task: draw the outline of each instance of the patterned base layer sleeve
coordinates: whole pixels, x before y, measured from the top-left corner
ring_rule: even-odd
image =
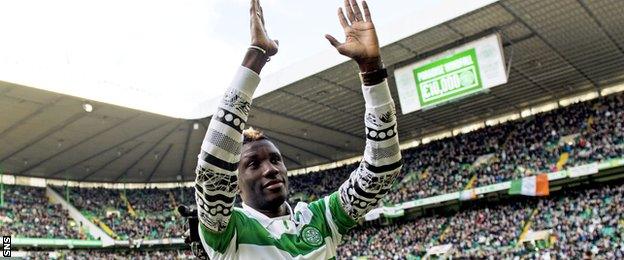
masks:
[[[349,178],[339,189],[338,194],[340,203],[345,212],[354,220],[361,218],[370,210],[377,205],[379,201],[390,189],[402,166],[397,130],[395,105],[391,97],[387,80],[377,85],[362,87],[366,105],[365,121],[366,143],[363,159],[358,168],[352,172]],[[340,211],[334,214],[339,215]]]
[[[242,132],[245,126],[251,103],[251,99],[260,79],[256,73],[244,67],[240,67],[230,87],[226,92],[215,114],[213,115],[201,147],[196,172],[195,196],[197,204],[199,221],[207,228],[218,233],[223,232],[227,227],[230,218],[237,189],[237,169],[240,158],[242,142],[243,141]]]

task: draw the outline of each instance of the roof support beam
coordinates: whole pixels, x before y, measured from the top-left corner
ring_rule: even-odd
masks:
[[[294,145],[281,139],[274,137],[269,138],[272,139],[301,151],[311,154],[315,156],[329,161],[333,161],[333,159],[324,155],[311,151],[305,148],[299,147],[301,146]]]
[[[119,182],[119,180],[128,174],[129,170],[133,168],[135,166],[141,161],[154,149],[159,145],[178,128],[181,124],[182,123],[179,123],[173,128],[160,138],[158,142],[157,142],[148,149],[147,149],[145,153],[143,154],[136,160],[132,164],[122,171],[122,173],[115,178],[113,182]]]
[[[293,162],[297,165],[301,167],[305,166],[304,165],[295,159],[292,158],[284,155],[282,155],[282,157]]]
[[[151,182],[153,176],[156,172],[160,165],[167,155],[171,149],[171,148],[173,145],[174,144],[169,144],[166,149],[164,153],[160,157],[157,162],[146,181],[147,183]]]
[[[66,127],[79,119],[84,117],[87,114],[83,112],[78,112],[80,113],[75,114],[67,119],[60,123],[56,126],[39,135],[25,145],[0,159],[0,164],[2,164],[9,158],[25,150],[35,144],[41,141],[52,134]]]
[[[117,156],[115,157],[103,164],[101,166],[94,170],[89,174],[79,180],[79,182],[83,182],[84,181],[90,177],[94,175],[101,170],[113,163],[117,160],[123,157],[121,156]],[[122,153],[122,155],[131,153],[132,151],[143,144],[145,142],[139,142],[133,146],[125,152]]]
[[[11,84],[13,83],[3,82],[5,81],[0,81],[0,85],[5,88],[0,90],[0,94],[3,94],[8,92],[14,89],[15,87],[16,86]]]
[[[517,73],[523,78],[530,82],[533,85],[537,87],[543,91],[548,93],[552,96],[556,98],[558,97],[558,95],[547,88],[546,88],[533,79],[529,76],[524,73],[518,69],[511,68],[513,69],[511,70]]]
[[[54,172],[49,175],[49,177],[53,177],[74,167],[82,163],[92,159],[116,148],[127,143],[136,139],[137,138],[150,132],[158,129],[168,124],[168,121],[167,123],[160,125],[153,127],[155,128],[148,129],[119,143],[115,144],[108,148],[94,154],[84,159],[74,163],[64,168]]]
[[[53,106],[59,103],[62,99],[62,97],[59,97],[52,102],[44,105],[38,108],[37,110],[23,118],[18,121],[18,122],[14,123],[10,126],[1,132],[0,133],[0,139],[4,137],[6,134],[15,129],[24,123],[38,115],[48,109],[48,108]]]
[[[362,139],[365,137],[363,136],[358,136],[348,132],[339,129],[313,122],[303,119],[297,118],[293,116],[288,115],[284,113],[275,111],[257,106],[254,109],[265,113],[277,115],[281,117],[283,117],[287,119],[311,125],[328,130],[334,132],[340,133],[357,139]]]
[[[312,77],[314,77],[329,84],[345,90],[349,92],[354,93],[360,95],[362,95],[361,91],[357,91],[353,89],[347,87],[343,85],[328,79],[322,77],[317,75],[316,75]]]
[[[598,20],[596,16],[588,7],[583,1],[577,0],[577,1],[588,14],[600,29],[606,36],[616,48],[618,48],[621,53],[624,54],[624,50],[622,46],[618,45],[616,41],[611,34],[606,31],[602,23]]]
[[[581,70],[575,65],[540,34],[536,32],[534,28],[529,25],[523,20],[508,6],[509,4],[505,2],[499,2],[500,7],[501,6],[514,17],[517,21],[521,23],[526,27],[533,33],[545,44],[555,53],[570,66],[573,68],[596,88],[598,86],[597,82],[589,77],[586,73]]]
[[[260,128],[265,132],[274,133],[285,136],[302,140],[309,142],[316,143],[323,145],[328,146],[334,149],[339,150],[346,152],[357,153],[362,152],[359,150],[353,150],[349,149],[329,143],[325,142],[301,137],[291,134],[283,132],[273,129],[264,128],[264,127],[258,125],[259,129]]]
[[[192,134],[193,123],[194,125],[195,123],[200,124],[197,122],[190,122],[188,126],[187,132],[186,134],[185,143],[182,152],[182,158],[180,164],[179,169],[177,174],[182,176],[183,175],[184,175],[183,171],[187,153],[189,152],[188,149],[188,148]]]
[[[448,23],[443,24],[452,31],[460,36],[460,37],[465,38],[466,36],[461,32],[453,27]]]
[[[123,124],[137,117],[140,114],[137,114],[121,121],[103,130],[98,132],[95,134],[88,137],[73,145],[69,146],[64,149],[53,154],[35,164],[34,164],[27,168],[21,171],[20,174],[24,174],[30,170],[35,168],[43,164],[53,158],[80,145],[84,144],[84,143],[93,139],[113,129],[118,127]]]
[[[280,92],[281,92],[294,97],[305,100],[305,101],[328,108],[328,109],[337,111],[341,113],[347,114],[351,116],[358,116],[354,114],[339,108],[334,107],[318,102],[302,96],[288,92],[284,90],[280,90]]]

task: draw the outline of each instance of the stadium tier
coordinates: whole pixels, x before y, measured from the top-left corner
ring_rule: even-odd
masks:
[[[414,259],[425,254],[428,248],[442,244],[453,244],[456,249],[452,255],[460,259],[494,257],[491,259],[511,258],[518,256],[530,259],[542,259],[547,256],[551,259],[582,259],[592,255],[601,256],[607,259],[619,259],[624,257],[624,183],[590,188],[579,187],[560,192],[548,198],[522,198],[494,203],[476,203],[462,207],[457,213],[424,217],[383,227],[373,226],[355,231],[348,235],[346,242],[339,250],[341,256],[348,258],[367,256],[376,259]],[[543,244],[554,243],[538,250],[517,243],[528,229],[553,231]]]
[[[86,239],[88,235],[77,223],[71,220],[66,210],[62,209],[59,205],[49,203],[46,194],[46,189],[32,187],[8,185],[4,187],[4,201],[5,205],[0,206],[0,234],[15,234],[16,237],[35,238],[77,239]]]
[[[488,185],[539,173],[551,172],[571,166],[614,158],[620,158],[624,152],[624,94],[619,94],[579,103],[530,117],[489,127],[465,134],[440,140],[402,151],[405,165],[393,192],[389,193],[387,204],[393,204],[462,190],[468,186],[475,187]],[[358,164],[354,164],[333,169],[299,176],[294,176],[289,179],[292,186],[291,197],[310,201],[328,194],[336,189]],[[478,157],[487,157],[487,162],[482,163]]]
[[[106,189],[71,189],[67,191],[57,187],[59,193],[69,192],[69,200],[86,216],[94,221],[102,223],[112,230],[109,235],[122,240],[177,238],[182,237],[184,230],[183,223],[179,215],[175,213],[176,206],[181,198],[173,195],[179,191],[173,189],[169,190],[149,189],[116,190]],[[193,196],[189,190],[188,196]]]

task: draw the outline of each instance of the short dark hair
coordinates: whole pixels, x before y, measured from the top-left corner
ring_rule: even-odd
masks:
[[[264,134],[264,133],[251,127],[249,128],[244,130],[243,133],[243,144],[245,144],[256,141],[264,140],[268,140],[268,139]]]

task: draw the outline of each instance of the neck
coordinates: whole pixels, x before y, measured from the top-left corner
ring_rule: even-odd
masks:
[[[274,208],[267,208],[253,207],[255,210],[265,215],[270,218],[273,218],[288,215],[289,213],[288,209],[285,204],[280,204],[280,205]]]

